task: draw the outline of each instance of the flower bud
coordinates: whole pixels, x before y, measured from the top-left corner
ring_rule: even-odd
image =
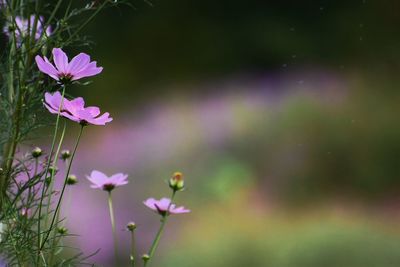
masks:
[[[175,191],[180,191],[184,189],[184,183],[183,174],[180,172],[175,172],[171,178],[170,177],[169,184],[170,188]]]
[[[31,154],[33,158],[39,158],[42,154],[43,153],[41,149],[42,148],[36,147],[32,150]]]
[[[71,154],[69,150],[62,150],[61,153],[61,159],[65,161],[66,160],[70,158],[71,156]]]
[[[147,254],[143,254],[142,256],[142,260],[145,262],[147,262],[150,258],[151,257]]]
[[[129,231],[133,232],[136,228],[137,227],[135,223],[133,222],[129,222],[126,227]]]
[[[77,175],[71,174],[67,177],[67,182],[66,180],[67,185],[73,185],[77,183],[78,181],[77,177],[75,176]]]
[[[55,166],[50,166],[49,168],[49,172],[51,175],[55,175],[58,171],[58,168]]]
[[[57,233],[59,233],[61,235],[66,235],[68,233],[68,229],[65,227],[58,227],[57,229]]]
[[[24,217],[28,217],[30,214],[31,213],[29,209],[26,208],[22,208],[21,211],[21,215]]]

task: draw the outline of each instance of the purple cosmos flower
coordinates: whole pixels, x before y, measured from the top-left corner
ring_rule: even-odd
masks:
[[[150,198],[143,202],[147,207],[157,212],[161,215],[164,216],[168,213],[172,214],[176,214],[189,213],[190,211],[191,210],[186,209],[182,206],[178,207],[177,208],[175,204],[171,204],[171,200],[167,198],[163,198],[159,200],[157,200],[153,198]],[[168,208],[169,206],[169,210],[168,212]]]
[[[62,98],[61,94],[58,91],[52,94],[50,93],[45,93],[45,98],[44,105],[50,112],[54,114],[58,114],[59,108],[60,110],[60,115],[71,120],[79,123],[83,125],[91,124],[96,125],[104,125],[109,122],[113,120],[109,115],[108,111],[100,116],[100,109],[94,106],[88,107],[84,107],[84,102],[83,98],[79,97],[71,100],[64,98],[63,105],[60,109]]]
[[[109,177],[103,173],[99,171],[95,170],[93,170],[90,176],[87,176],[87,179],[91,182],[92,182],[91,188],[97,189],[101,189],[109,192],[115,188],[115,187],[125,185],[129,182],[128,181],[127,179],[128,175],[122,173],[118,173],[113,175]]]
[[[90,62],[90,56],[84,53],[81,53],[76,56],[69,62],[66,54],[59,48],[54,48],[52,51],[55,66],[51,64],[47,57],[44,56],[43,58],[38,55],[35,58],[37,64],[40,71],[48,75],[54,79],[63,83],[78,80],[82,78],[96,75],[102,72],[103,68],[96,65],[96,61]]]
[[[43,33],[43,31],[44,25],[42,24],[43,20],[44,20],[42,16],[39,17],[37,22],[35,31],[33,27],[35,23],[36,17],[35,15],[31,15],[30,19],[28,20],[18,16],[16,17],[15,18],[15,34],[18,41],[19,42],[29,34],[30,35],[34,33],[35,32],[35,40],[39,40]],[[3,29],[4,33],[9,36],[11,35],[10,28],[14,25],[10,24],[7,24]],[[45,36],[47,36],[51,35],[51,28],[47,27],[45,32]]]

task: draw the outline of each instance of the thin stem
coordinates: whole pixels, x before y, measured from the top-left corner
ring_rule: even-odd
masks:
[[[71,169],[72,163],[78,147],[81,137],[83,132],[84,126],[82,125],[79,132],[71,157],[70,163],[69,163],[64,182],[56,208],[54,212],[50,227],[46,234],[46,235],[40,246],[39,250],[40,252],[43,248],[53,228],[56,218],[56,216],[59,211],[61,203],[65,190],[67,184],[67,180]]]
[[[130,231],[131,233],[131,249],[130,258],[131,266],[134,267],[135,267],[135,238],[134,234],[135,230],[134,229]]]
[[[43,261],[45,267],[47,267],[48,266],[45,259],[44,255],[42,251],[40,251],[40,255]]]
[[[115,222],[114,212],[113,207],[111,191],[109,191],[108,196],[108,202],[109,208],[110,218],[112,229],[114,244],[114,254],[116,266],[118,266],[118,242],[116,233]]]
[[[174,190],[172,194],[170,203],[165,214],[165,215],[162,216],[161,220],[161,224],[159,229],[152,244],[150,249],[148,253],[148,259],[144,261],[144,266],[148,266],[147,265],[153,257],[154,254],[159,242],[165,226],[168,218],[170,214],[169,213],[170,208],[172,204],[173,200],[175,196],[176,191]]]
[[[108,2],[109,1],[104,1],[96,10],[86,21],[82,23],[80,27],[69,37],[65,43],[66,44],[67,44],[82,30],[87,24],[91,22],[94,17],[105,7]]]
[[[54,149],[58,131],[61,110],[63,103],[65,92],[66,86],[65,88],[65,84],[62,88],[62,92],[61,103],[58,110],[57,114],[56,123],[53,135],[53,138],[49,155],[49,158],[47,164],[42,187],[42,191],[39,205],[38,222],[38,226],[37,231],[39,236],[38,239],[38,245],[37,243],[39,249],[38,252],[40,252],[41,248],[42,239],[41,230],[41,220],[42,206],[45,193],[45,188],[46,188],[45,184],[45,180],[47,177],[51,163],[52,160],[51,160]],[[37,260],[37,264],[39,260],[39,258],[38,257]]]
[[[47,175],[49,174],[49,170],[51,162],[51,158],[53,154],[55,143],[56,145],[57,134],[58,130],[58,126],[60,119],[60,115],[62,106],[64,101],[65,89],[65,84],[62,88],[61,99],[61,103],[58,109],[56,121],[56,125],[54,128],[53,139],[51,143],[50,153],[49,154],[49,158],[47,162],[46,170],[44,174],[44,178],[42,188],[42,193],[40,197],[39,209],[38,220],[38,226],[37,230],[38,234],[38,238],[37,245],[39,249],[38,252],[38,256],[36,260],[38,266],[39,262],[39,254],[41,251],[42,236],[41,231],[41,224],[42,210],[44,195],[45,197],[46,181]]]
[[[62,146],[66,130],[66,122],[64,122],[64,126],[61,135],[59,143],[56,152],[54,156],[54,161],[52,165],[52,170],[50,176],[49,185],[46,187],[45,196],[48,190],[50,193],[47,199],[46,211],[45,218],[45,228],[47,228],[48,219],[48,215],[50,212],[51,201],[52,193],[54,185],[54,177],[56,173],[57,167],[57,163],[59,158],[59,154]],[[45,175],[45,179],[47,178]]]

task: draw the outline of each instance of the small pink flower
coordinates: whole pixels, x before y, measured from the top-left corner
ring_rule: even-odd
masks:
[[[147,207],[157,212],[161,215],[164,216],[168,213],[173,214],[179,214],[188,213],[191,211],[187,209],[186,209],[182,206],[178,207],[177,208],[175,204],[171,204],[171,200],[167,198],[163,198],[159,200],[157,200],[153,198],[150,198],[143,202]],[[168,212],[168,208],[169,206],[169,210]]]
[[[51,64],[47,57],[44,56],[43,58],[38,55],[35,58],[38,67],[40,71],[48,75],[54,79],[63,83],[78,80],[82,78],[96,75],[102,72],[103,68],[96,65],[96,61],[90,62],[90,56],[84,53],[81,53],[76,56],[69,62],[67,56],[62,49],[58,48],[54,48],[52,52],[55,65]]]
[[[109,122],[113,120],[109,115],[108,111],[100,116],[100,109],[94,106],[84,107],[84,102],[83,98],[79,97],[71,100],[64,98],[62,108],[61,106],[60,115],[71,120],[79,123],[83,125],[91,124],[94,125],[104,125]],[[50,113],[57,114],[60,108],[62,97],[58,91],[52,94],[50,93],[45,93],[45,99],[44,104]]]
[[[99,171],[95,170],[93,170],[90,175],[91,176],[87,176],[87,179],[91,182],[92,182],[91,188],[98,189],[100,189],[111,192],[115,187],[125,185],[129,182],[127,179],[128,175],[122,173],[118,173],[113,175],[109,177],[103,173]]]

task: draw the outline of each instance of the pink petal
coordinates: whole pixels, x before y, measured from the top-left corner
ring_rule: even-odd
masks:
[[[85,108],[93,117],[97,117],[100,113],[100,109],[98,107],[92,106],[94,107],[89,107]]]
[[[49,60],[45,57],[44,56],[44,61],[38,54],[35,58],[35,60],[40,71],[48,75],[54,79],[58,81],[59,80],[58,76],[58,72],[52,64],[47,61]]]
[[[70,63],[68,65],[67,72],[73,74],[71,75],[75,75],[77,73],[78,73],[87,67],[90,61],[90,56],[84,53],[80,53],[72,59]]]
[[[52,51],[53,55],[53,59],[56,66],[59,71],[59,72],[66,73],[68,65],[68,58],[66,54],[59,48],[54,48]]]
[[[84,109],[84,105],[85,103],[83,98],[82,97],[78,97],[78,98],[73,99],[70,101],[68,101],[68,106],[66,108],[72,112],[70,113],[72,113],[77,110],[81,110]]]
[[[157,202],[154,198],[150,198],[143,202],[144,204],[145,205],[151,209],[153,210],[157,210],[157,209],[155,205],[156,201]]]
[[[81,78],[93,76],[98,74],[102,72],[103,68],[101,67],[97,67],[95,62],[96,61],[92,62],[85,68],[74,74],[73,79],[73,80],[77,80]]]
[[[108,177],[103,173],[99,171],[95,170],[93,170],[90,175],[91,176],[87,176],[87,179],[92,182],[95,186],[101,187],[105,184],[108,179]]]

